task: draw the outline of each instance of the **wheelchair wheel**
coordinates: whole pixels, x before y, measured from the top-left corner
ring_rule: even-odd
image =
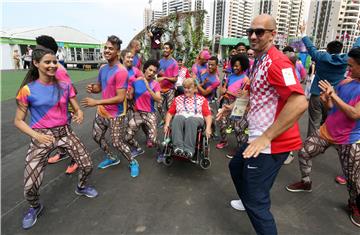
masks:
[[[173,157],[169,156],[165,157],[165,159],[163,163],[164,163],[164,165],[168,166],[172,165],[172,164],[174,161]]]
[[[211,164],[211,160],[207,158],[203,158],[205,159],[201,159],[200,162],[200,167],[205,170],[210,168]]]

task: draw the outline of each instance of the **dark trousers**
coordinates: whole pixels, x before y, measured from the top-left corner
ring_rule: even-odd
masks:
[[[151,48],[150,51],[150,55],[151,59],[156,59],[158,61],[160,60],[162,55],[162,51],[161,48],[157,49],[155,49]]]
[[[327,111],[323,104],[322,104],[320,100],[320,96],[314,95],[313,94],[310,96],[308,110],[309,116],[308,129],[307,133],[307,137],[320,128],[320,127],[324,122],[327,116]]]
[[[243,144],[238,150],[236,154],[229,164],[230,173],[237,192],[245,207],[246,211],[257,234],[272,235],[277,233],[276,225],[272,214],[270,211],[271,204],[270,197],[270,190],[283,163],[286,159],[289,153],[289,152],[278,154],[261,154],[256,158],[244,159],[242,155],[248,144]]]

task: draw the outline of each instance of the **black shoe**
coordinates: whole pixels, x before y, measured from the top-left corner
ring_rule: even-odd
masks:
[[[183,150],[179,148],[175,148],[174,153],[175,155],[180,156],[184,154],[184,151]]]
[[[188,151],[184,151],[184,156],[190,159],[192,159],[193,155],[192,153]]]

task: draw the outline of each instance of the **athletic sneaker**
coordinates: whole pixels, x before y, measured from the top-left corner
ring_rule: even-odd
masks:
[[[165,160],[165,158],[163,154],[159,154],[157,157],[157,162],[160,163],[164,162]]]
[[[183,154],[185,152],[183,150],[179,148],[175,148],[174,153],[174,154],[179,156]]]
[[[291,151],[288,156],[286,160],[285,160],[283,164],[286,165],[290,164],[294,159],[294,155],[292,151]]]
[[[36,221],[37,223],[37,218],[43,209],[44,208],[41,202],[39,206],[34,208],[34,207],[29,208],[23,219],[22,224],[23,229],[28,229],[35,225]]]
[[[129,165],[130,171],[131,178],[132,177],[137,177],[139,174],[139,165],[138,163],[135,159],[131,161]]]
[[[230,126],[228,127],[227,127],[225,131],[227,134],[231,134],[233,132],[233,128]]]
[[[286,188],[289,192],[311,192],[312,190],[311,188],[312,182],[307,182],[301,181],[290,185],[287,185]]]
[[[188,159],[192,159],[193,155],[194,154],[189,151],[186,151],[185,149],[184,153],[185,157],[190,158]]]
[[[154,146],[153,142],[151,140],[147,140],[146,146],[149,148],[153,148]]]
[[[86,187],[82,188],[77,187],[77,189],[75,191],[76,194],[79,195],[83,195],[87,197],[92,198],[96,197],[98,194],[98,193],[94,188],[89,186],[84,186]]]
[[[228,146],[228,142],[226,141],[220,141],[216,146],[217,149],[222,149],[227,146]]]
[[[240,211],[245,211],[245,208],[241,200],[240,199],[238,200],[232,200],[230,203],[230,204],[232,207],[233,208]]]
[[[353,224],[359,227],[360,227],[360,214],[359,209],[356,204],[357,203],[351,203],[350,205],[349,203],[350,211],[350,218]]]
[[[67,168],[65,173],[68,174],[73,174],[78,168],[78,164],[76,162],[72,162]]]
[[[102,161],[98,166],[99,169],[104,169],[108,167],[116,165],[120,163],[120,159],[112,159],[108,157],[106,157],[105,160]]]
[[[338,184],[345,185],[347,182],[346,178],[343,176],[340,175],[336,176],[335,180]]]
[[[143,149],[139,148],[137,149],[135,149],[131,151],[132,158],[134,158],[144,153],[145,151]]]
[[[69,155],[65,153],[66,154],[60,154],[59,153],[55,154],[55,155],[48,158],[48,162],[49,164],[53,164],[66,159],[69,158]]]
[[[227,158],[231,159],[235,156],[236,152],[229,152],[231,153],[227,153],[226,156]]]

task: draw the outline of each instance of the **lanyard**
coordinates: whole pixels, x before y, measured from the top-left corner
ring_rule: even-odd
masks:
[[[197,103],[196,94],[194,94],[194,109],[196,115],[197,113]],[[185,96],[184,95],[184,100],[183,101],[184,107],[186,112],[189,113],[189,110],[187,109],[186,102],[185,101],[187,97]]]
[[[259,64],[261,64],[266,56],[267,54],[268,53],[264,53],[260,58],[261,59],[256,58],[254,61],[254,63],[251,70],[249,74],[251,81],[252,79],[253,78],[255,69],[258,65]]]

